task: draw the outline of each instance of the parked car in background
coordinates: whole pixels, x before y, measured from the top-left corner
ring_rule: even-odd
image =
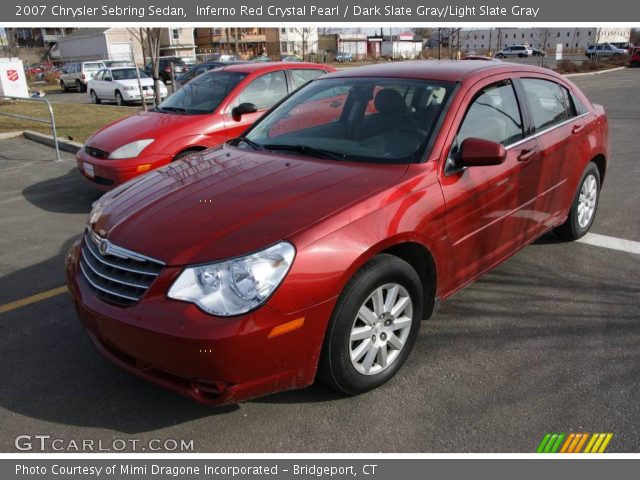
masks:
[[[235,403],[277,391],[308,387],[317,377],[343,393],[354,395],[376,388],[394,377],[409,355],[423,323],[439,304],[553,228],[563,240],[578,239],[588,232],[594,220],[609,153],[607,117],[602,106],[592,104],[572,82],[548,69],[499,61],[389,63],[343,70],[310,82],[278,105],[238,139],[153,172],[99,198],[90,213],[85,231],[72,247],[66,259],[67,284],[82,323],[98,350],[122,369],[197,400],[213,404]],[[203,74],[198,81],[251,67],[235,66]],[[505,273],[500,282],[521,282],[519,275]],[[562,266],[547,266],[563,276]],[[416,387],[407,382],[403,396]]]
[[[106,67],[104,61],[90,61],[86,62],[68,63],[63,68],[61,76],[59,81],[61,89],[65,92],[72,88],[80,92],[85,92],[89,81],[98,71]]]
[[[42,78],[43,74],[43,69],[40,64],[32,64],[27,66],[25,70],[26,70],[27,76],[28,76],[34,79],[39,80]]]
[[[259,55],[251,58],[251,61],[254,62],[271,62],[272,60],[269,56],[265,55]]]
[[[59,84],[60,79],[62,75],[63,69],[60,67],[54,67],[47,70],[44,74],[44,80],[51,84]]]
[[[531,46],[532,56],[544,56],[546,55],[545,51]]]
[[[603,57],[615,57],[625,55],[627,54],[627,50],[621,49],[609,43],[603,43],[595,45],[589,45],[586,50],[585,54],[588,58]]]
[[[522,45],[511,45],[513,46],[508,46],[497,52],[495,56],[498,58],[514,57],[513,56],[522,58],[527,56],[533,55],[533,51],[530,46]]]
[[[188,68],[183,59],[179,57],[161,57],[159,60],[159,75],[162,81],[166,84],[171,83],[172,79],[180,74],[187,72]],[[148,63],[145,68],[145,73],[151,77],[153,76],[153,71],[152,64]],[[173,75],[171,74],[173,69]]]
[[[629,54],[634,47],[632,43],[628,42],[610,42],[613,46],[620,49],[625,51],[627,55],[628,54]]]
[[[344,52],[338,52],[335,57],[335,61],[340,63],[345,62],[353,62],[353,54]]]
[[[86,179],[99,188],[110,189],[134,177],[199,151],[219,145],[239,135],[278,101],[311,79],[334,70],[331,66],[306,63],[290,63],[272,62],[236,64],[215,69],[200,75],[170,96],[154,110],[140,113],[116,121],[93,134],[77,154],[78,167]]]
[[[203,63],[197,64],[191,67],[188,72],[182,74],[176,78],[176,86],[180,87],[201,74],[213,69],[234,64],[250,63],[246,61],[209,61]]]
[[[280,60],[284,62],[301,62],[304,60],[303,59],[295,55],[283,55]]]
[[[635,47],[631,50],[630,54],[630,58],[629,65],[632,67],[640,67],[640,47]]]
[[[117,67],[113,68],[106,68],[97,72],[89,82],[87,87],[90,97],[92,103],[99,104],[105,101],[112,101],[121,106],[131,102],[153,101],[155,93],[154,81],[141,70],[136,71],[136,67]],[[164,84],[160,83],[160,97],[165,98],[168,92]],[[138,74],[140,79],[138,84]]]
[[[199,63],[196,57],[181,57],[187,68],[189,70],[195,65]]]

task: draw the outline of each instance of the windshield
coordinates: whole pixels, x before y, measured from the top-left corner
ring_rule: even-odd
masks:
[[[197,114],[213,112],[233,89],[247,74],[240,72],[217,71],[214,70],[201,75],[183,86],[158,106],[159,111],[192,113]]]
[[[129,68],[125,69],[115,69],[111,71],[113,80],[117,81],[118,80],[122,80],[137,79],[136,70],[135,68]],[[139,74],[140,78],[150,78],[141,70],[139,70]]]
[[[425,80],[370,78],[337,78],[316,80],[299,90],[258,122],[246,135],[246,141],[237,144],[242,148],[261,148],[342,160],[390,163],[415,163],[420,162],[432,136],[454,84]]]

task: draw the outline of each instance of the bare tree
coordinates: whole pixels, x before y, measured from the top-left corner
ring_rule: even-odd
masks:
[[[19,53],[19,48],[16,37],[16,29],[12,28],[5,28],[6,41],[2,43],[2,53],[4,57],[10,57],[8,58],[18,57]]]
[[[154,83],[154,102],[157,106],[161,102],[160,85],[161,81],[159,71],[160,45],[161,28],[131,28],[127,30],[141,45],[143,53],[143,57],[149,58],[151,66],[152,76]]]
[[[311,28],[306,27],[304,28],[295,28],[293,31],[300,40],[300,45],[301,55],[303,60],[305,59],[307,54],[314,44],[317,44],[317,38],[315,42],[312,41],[312,37],[313,37]]]
[[[548,43],[551,37],[551,31],[547,28],[538,28],[537,31],[537,37],[539,44],[539,48],[545,55],[540,55],[539,60],[540,66],[545,66],[545,59]]]

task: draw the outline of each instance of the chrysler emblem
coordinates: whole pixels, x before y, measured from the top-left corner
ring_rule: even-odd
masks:
[[[109,243],[108,240],[104,239],[100,241],[99,247],[99,251],[102,255],[106,255],[108,251],[109,247]]]

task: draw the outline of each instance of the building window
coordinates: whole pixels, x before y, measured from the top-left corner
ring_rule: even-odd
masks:
[[[174,40],[178,40],[180,37],[180,29],[178,28],[173,28],[172,31],[172,37]]]
[[[286,34],[286,28],[282,28],[280,29],[282,34]]]
[[[515,39],[517,37],[515,33],[514,32],[513,37]]]
[[[562,35],[561,34],[560,32],[557,32],[557,36],[558,38]]]
[[[591,31],[588,31],[587,34],[589,36],[593,35],[592,34]]]
[[[576,33],[576,37],[579,37],[580,36],[580,32],[578,30]]]
[[[569,48],[569,43],[566,43],[565,46],[567,48]]]
[[[525,38],[525,34],[523,32],[522,34],[522,38],[524,39]]]
[[[281,42],[280,43],[280,48],[282,53],[288,53],[287,44],[288,43],[283,41]]]

